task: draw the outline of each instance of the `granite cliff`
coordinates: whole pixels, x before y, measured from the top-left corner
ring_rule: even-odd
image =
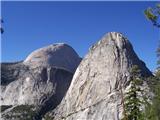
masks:
[[[63,43],[51,45],[37,50],[33,52],[23,61],[15,63],[2,63],[1,100],[1,105],[7,106],[2,113],[2,118],[5,120],[9,120],[13,119],[18,120],[41,120],[42,118],[45,120],[119,120],[123,117],[122,96],[121,92],[125,92],[130,85],[130,77],[131,75],[130,70],[135,64],[141,69],[141,76],[145,77],[152,76],[152,74],[146,66],[144,62],[140,60],[134,51],[132,46],[128,39],[123,34],[116,32],[109,32],[96,43],[90,47],[89,51],[82,60],[71,47]],[[148,95],[150,90],[145,80],[144,79],[142,86]]]
[[[138,65],[141,71],[141,75],[145,77],[151,76],[152,74],[148,69],[145,64],[145,63],[140,60],[134,51],[131,44],[125,36],[120,33],[112,32],[107,34],[99,41],[91,47],[88,53],[84,58],[78,67],[74,75],[70,86],[65,96],[59,106],[51,112],[46,115],[50,116],[54,120],[112,120],[119,120],[123,117],[122,97],[121,90],[125,92],[130,83],[130,68],[134,65]],[[144,89],[149,90],[145,80],[143,84]]]
[[[72,79],[72,77],[75,71],[81,60],[81,59],[75,51],[69,45],[61,43],[57,43],[59,44],[55,44],[36,50],[29,55],[24,61],[13,63],[2,63],[1,68],[2,77],[1,82],[1,106],[14,106],[10,108],[12,108],[16,106],[25,105],[32,105],[36,107],[36,119],[40,119],[47,111],[52,109],[56,107],[64,96],[69,86]],[[4,113],[6,113],[5,110]],[[3,112],[2,115],[3,117]]]

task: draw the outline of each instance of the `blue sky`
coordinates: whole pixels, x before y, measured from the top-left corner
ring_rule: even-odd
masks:
[[[156,67],[156,56],[155,52],[158,45],[158,41],[160,37],[160,34],[157,28],[154,28],[150,22],[146,20],[143,14],[143,10],[150,6],[154,6],[157,2],[55,2],[51,2],[2,2],[1,10],[4,21],[3,28],[4,26],[5,31],[2,37],[2,62],[23,60],[34,50],[42,47],[51,44],[59,42],[64,42],[72,46],[76,50],[79,55],[83,57],[87,53],[90,46],[100,39],[104,34],[108,32],[115,31],[120,32],[127,36],[130,41],[133,45],[135,51],[138,55],[146,64],[153,71]]]

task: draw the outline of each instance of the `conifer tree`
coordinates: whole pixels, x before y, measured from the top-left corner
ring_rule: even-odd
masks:
[[[158,67],[154,77],[150,78],[149,79],[148,81],[150,89],[151,89],[151,91],[154,95],[153,99],[152,99],[151,103],[147,103],[146,106],[145,114],[146,118],[146,120],[160,120],[160,65],[159,67],[160,63],[160,58],[159,54],[160,56],[160,51],[157,51],[158,60],[157,64],[158,62]]]
[[[151,101],[150,102],[146,102],[145,107],[146,105],[145,109],[145,113],[144,114],[146,119],[144,120],[160,120],[160,79],[156,76],[155,76],[151,78],[150,77],[148,81],[149,85],[151,91],[154,95]]]
[[[130,88],[129,89],[127,93],[126,91],[125,98],[125,102],[124,100],[125,107],[125,109],[124,107],[126,114],[125,112],[125,117],[121,120],[142,120],[142,112],[141,108],[143,103],[141,96],[142,91],[140,87],[142,85],[142,81],[140,73],[141,72],[137,65],[136,65],[132,67],[131,72],[130,84]]]
[[[158,57],[157,64],[158,66],[155,74],[154,77],[148,79],[149,86],[151,90],[151,91],[154,95],[154,96],[150,103],[148,102],[146,102],[145,106],[145,111],[144,116],[145,114],[145,120],[160,120],[160,45],[157,49],[157,59]],[[144,13],[147,18],[147,19],[151,21],[155,27],[160,28],[160,3],[159,3],[153,8],[150,7],[145,10]]]

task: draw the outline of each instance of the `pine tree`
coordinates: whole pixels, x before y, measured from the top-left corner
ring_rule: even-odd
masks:
[[[157,61],[157,66],[158,64],[157,70],[154,77],[150,78],[149,77],[148,83],[150,84],[148,84],[151,90],[151,91],[154,95],[154,96],[151,102],[146,102],[145,107],[146,105],[145,110],[145,120],[160,120],[160,45],[157,50],[157,56],[158,60]],[[145,15],[147,19],[151,21],[155,27],[160,28],[160,3],[159,3],[153,8],[147,8],[144,12]]]
[[[145,111],[144,115],[145,113],[145,117],[146,119],[144,120],[160,120],[160,79],[156,76],[155,76],[151,78],[150,77],[148,81],[150,89],[151,89],[151,91],[154,95],[154,96],[151,101],[152,102],[146,102],[145,107],[146,105],[145,110]]]
[[[141,76],[140,73],[141,72],[137,65],[136,65],[132,67],[131,72],[130,85],[131,85],[128,91],[129,92],[126,92],[125,96],[125,100],[124,105],[125,103],[125,109],[124,107],[126,114],[125,112],[125,117],[121,120],[142,120],[142,111],[141,109],[143,102],[141,98],[141,93],[142,91],[140,87],[142,84],[142,80],[140,76]]]
[[[157,50],[157,58],[158,56],[157,65],[158,65],[157,70],[155,74],[155,75],[152,80],[153,82],[152,90],[155,96],[154,97],[152,101],[152,109],[155,109],[153,110],[156,117],[156,119],[154,120],[160,120],[160,46]]]
[[[160,120],[160,47],[158,47],[157,52],[157,58],[158,56],[157,65],[158,65],[157,70],[154,77],[150,78],[149,79],[148,81],[150,89],[151,89],[151,91],[154,95],[154,96],[151,102],[150,103],[146,103],[145,114],[146,120]]]

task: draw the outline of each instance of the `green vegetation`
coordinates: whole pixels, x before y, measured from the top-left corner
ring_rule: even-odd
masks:
[[[147,102],[146,97],[147,99],[146,95],[140,96],[138,95],[143,92],[140,88],[141,83],[142,79],[139,75],[139,70],[135,65],[132,69],[131,74],[132,74],[131,81],[131,86],[128,92],[126,93],[124,101],[124,116],[123,120],[160,120],[160,45],[157,50],[157,56],[158,60],[157,61],[157,66],[158,64],[157,70],[154,76],[149,78],[148,79],[147,81],[150,89],[153,94],[153,98],[149,100],[152,100]],[[155,27],[160,28],[160,20],[159,22],[160,16],[160,3],[153,8],[150,7],[145,10],[144,13],[147,19],[152,22],[152,23]],[[142,106],[144,106],[145,110],[141,109]]]
[[[143,112],[141,108],[143,106],[144,102],[142,94],[143,90],[141,90],[140,86],[142,85],[142,81],[143,81],[141,77],[141,72],[137,65],[136,65],[132,67],[131,72],[130,85],[131,85],[129,89],[126,93],[124,99],[124,110],[125,108],[124,118],[121,120],[142,120],[143,116]]]
[[[53,120],[52,116],[51,118],[48,114],[46,115],[45,116],[44,120]]]
[[[160,28],[160,24],[159,20],[160,14],[160,3],[158,4],[153,8],[150,7],[145,10],[144,13],[147,19],[153,23],[153,25],[159,28]]]
[[[158,60],[157,61],[157,66],[158,64],[157,70],[154,76],[149,78],[148,79],[147,81],[150,89],[153,94],[153,97],[150,102],[146,100],[147,97],[143,95],[144,96],[139,96],[139,95],[144,92],[140,89],[142,79],[139,75],[140,72],[137,66],[133,66],[131,73],[131,86],[128,92],[126,93],[124,101],[124,116],[123,120],[160,120],[160,45],[157,50],[157,56]],[[160,28],[160,20],[159,22],[160,16],[160,3],[153,8],[150,7],[145,10],[144,13],[147,19],[152,22],[152,23],[155,27]],[[142,106],[144,106],[145,110],[141,109]]]
[[[159,57],[158,62],[158,67],[157,72],[156,72],[154,77],[150,78],[148,82],[149,84],[149,88],[150,86],[151,90],[154,94],[154,96],[151,102],[152,103],[147,103],[146,106],[145,114],[146,116],[146,120],[160,120],[160,67],[159,69],[160,62],[159,64],[160,59]],[[160,54],[160,51],[157,53]]]
[[[146,104],[145,113],[146,120],[160,120],[160,45],[157,50],[157,59],[158,57],[157,63],[158,67],[157,65],[157,70],[154,77],[153,77],[148,80],[149,86],[150,87],[152,92],[153,92],[154,96],[151,102]],[[157,27],[158,28],[160,28],[160,20],[159,22],[160,16],[160,3],[159,3],[154,7],[156,8],[148,8],[145,10],[145,14],[148,20],[149,19],[153,24],[153,25]]]
[[[8,113],[2,116],[6,119],[10,119],[23,120],[21,119],[26,120],[33,120],[34,115],[36,114],[35,107],[31,105],[22,105],[15,107]]]

